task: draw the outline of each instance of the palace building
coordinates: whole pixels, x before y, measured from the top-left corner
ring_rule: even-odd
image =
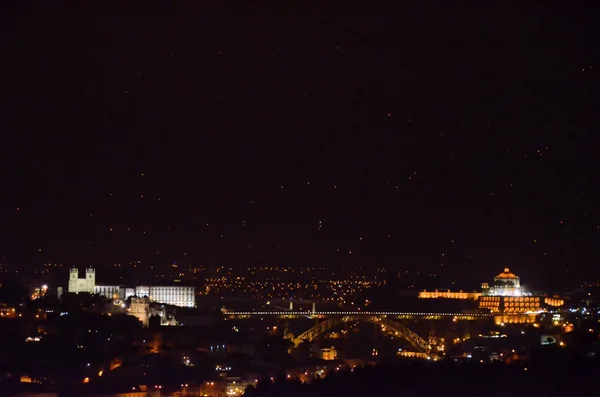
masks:
[[[182,307],[195,307],[195,294],[194,287],[182,286],[138,286],[136,289],[136,296],[147,296],[152,301]]]
[[[477,301],[480,308],[489,310],[494,315],[494,319],[497,324],[518,323],[534,323],[538,314],[542,312],[552,311],[564,305],[564,300],[559,297],[549,297],[543,294],[535,294],[527,290],[521,285],[519,277],[511,272],[509,268],[505,268],[503,272],[494,277],[493,284],[483,283],[481,293],[475,292],[471,293],[446,291],[424,291],[419,293],[419,298],[428,299],[471,299]]]
[[[477,301],[482,294],[479,292],[463,292],[462,290],[457,292],[449,291],[450,290],[442,291],[437,290],[433,291],[425,291],[419,292],[418,297],[422,299],[432,299],[441,298],[452,299],[473,300]]]
[[[564,305],[564,300],[556,297],[549,297],[539,294],[534,294],[528,291],[521,286],[519,277],[510,272],[510,268],[505,268],[503,272],[497,275],[492,286],[487,283],[482,283],[482,295],[479,300],[479,307],[490,310],[491,313],[496,315],[494,319],[497,324],[509,323],[534,323],[538,314],[545,311],[553,310]]]
[[[487,282],[482,284],[482,296],[513,296],[518,297],[526,295],[528,293],[520,286],[520,278],[511,272],[509,268],[505,268],[503,272],[494,277],[494,283],[490,288]]]

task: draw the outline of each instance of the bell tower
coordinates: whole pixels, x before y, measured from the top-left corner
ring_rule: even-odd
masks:
[[[68,292],[73,293],[78,293],[77,283],[78,281],[78,272],[79,274],[78,268],[71,268],[70,271],[69,275],[68,288]]]
[[[86,268],[86,282],[87,292],[92,293],[90,294],[94,293],[95,285],[95,269],[91,268]]]

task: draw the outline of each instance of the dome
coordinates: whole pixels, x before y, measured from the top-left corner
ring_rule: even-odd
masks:
[[[501,273],[494,278],[499,279],[516,279],[519,277],[514,274],[510,272],[509,268],[505,268],[503,273]]]

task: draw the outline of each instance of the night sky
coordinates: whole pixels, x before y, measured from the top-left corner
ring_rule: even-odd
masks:
[[[0,127],[0,259],[11,267],[32,267],[45,262],[90,265],[139,261],[148,266],[176,262],[187,265],[276,265],[342,267],[376,267],[487,280],[507,266],[530,284],[543,285],[563,280],[585,281],[600,274],[600,158],[598,154],[600,67],[598,7],[537,5],[446,7],[400,6],[386,8],[302,7],[157,5],[153,2],[130,1],[100,6],[27,5],[16,1],[0,13],[0,92],[2,104]]]

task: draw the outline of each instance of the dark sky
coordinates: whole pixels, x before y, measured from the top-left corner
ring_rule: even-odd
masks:
[[[600,160],[598,153],[599,91],[598,8],[579,6],[520,5],[455,7],[411,5],[383,8],[323,6],[303,7],[156,5],[163,2],[102,2],[102,6],[27,5],[16,1],[1,13],[0,68],[1,117],[0,126],[0,258],[9,265],[26,267],[48,262],[94,265],[139,260],[146,264],[192,264],[328,266],[386,266],[393,269],[489,279],[507,265],[528,282],[542,284],[564,279],[594,278],[600,271]]]

